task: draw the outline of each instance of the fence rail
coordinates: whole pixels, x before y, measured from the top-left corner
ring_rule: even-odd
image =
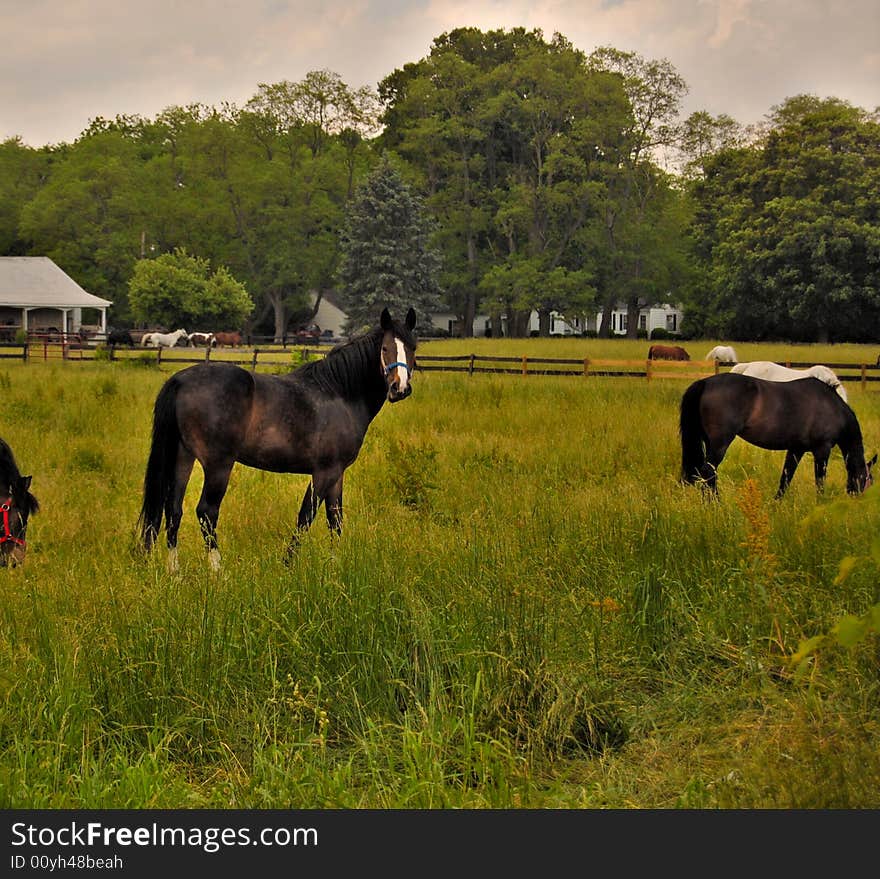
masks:
[[[475,374],[499,374],[527,376],[622,377],[642,378],[649,382],[660,379],[697,379],[717,374],[734,363],[715,361],[682,361],[594,358],[577,359],[519,356],[491,356],[472,354],[461,355],[419,355],[416,366],[417,371]],[[114,361],[155,358],[158,363],[191,364],[214,360],[246,366],[254,371],[259,367],[291,366],[290,352],[299,351],[302,360],[325,356],[330,347],[313,345],[262,348],[216,349],[175,348],[171,349],[114,347],[96,348],[74,343],[42,339],[23,343],[0,343],[0,359],[39,360],[60,359],[71,362],[90,362],[105,356]],[[880,363],[824,362],[826,366],[835,371],[842,382],[859,383],[864,389],[869,383],[880,382]],[[791,368],[809,368],[814,363],[785,360],[778,363]],[[283,353],[287,359],[277,359]]]

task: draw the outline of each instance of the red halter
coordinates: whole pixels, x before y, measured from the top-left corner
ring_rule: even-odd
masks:
[[[26,546],[26,541],[13,535],[10,528],[9,521],[9,514],[11,507],[11,498],[6,498],[0,505],[0,512],[2,512],[2,534],[0,534],[0,545],[9,542],[19,546]]]

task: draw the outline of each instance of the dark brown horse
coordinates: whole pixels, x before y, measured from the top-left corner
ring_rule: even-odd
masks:
[[[680,361],[689,361],[690,357],[684,348],[677,346],[672,346],[655,344],[650,346],[648,356],[648,360],[656,360],[660,359]]]
[[[699,482],[717,495],[717,470],[731,443],[737,436],[762,449],[787,451],[776,498],[783,496],[803,455],[808,452],[813,454],[815,482],[818,490],[822,490],[832,447],[838,446],[843,456],[847,474],[846,490],[851,494],[862,493],[872,482],[871,469],[878,455],[866,463],[860,426],[853,411],[831,387],[814,377],[785,382],[774,382],[734,373],[723,373],[696,381],[684,392],[680,407],[680,431],[682,454],[681,479],[688,484]]]
[[[216,532],[219,510],[235,463],[273,472],[307,474],[312,477],[303,499],[288,552],[292,551],[324,501],[329,528],[341,533],[344,470],[356,460],[368,427],[386,400],[393,403],[410,396],[416,343],[413,331],[417,317],[411,308],[404,323],[397,323],[384,308],[378,327],[331,350],[324,359],[310,362],[283,376],[255,374],[230,363],[204,363],[182,370],[167,380],[155,400],[151,448],[145,473],[142,508],[139,521],[144,546],[148,551],[155,544],[164,516],[170,568],[176,569],[177,538],[186,487],[196,459],[204,471],[204,484],[196,511],[212,567],[218,569],[220,560]]]
[[[20,565],[24,563],[26,551],[26,534],[29,516],[39,512],[39,504],[36,498],[30,491],[32,476],[21,476],[10,446],[0,438],[0,567]]]

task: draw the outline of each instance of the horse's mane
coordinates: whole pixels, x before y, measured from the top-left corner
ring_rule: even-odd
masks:
[[[380,378],[377,359],[384,331],[381,327],[376,327],[333,347],[324,358],[304,364],[291,374],[298,379],[311,383],[323,392],[332,394],[353,395],[363,391],[365,379]],[[402,325],[396,322],[393,326],[394,334],[414,350],[416,346],[415,336]]]
[[[12,451],[8,444],[2,439],[0,439],[0,478],[5,482],[10,483],[15,479],[19,477],[20,473]]]

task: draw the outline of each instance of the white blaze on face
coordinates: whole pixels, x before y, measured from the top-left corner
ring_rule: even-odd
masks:
[[[399,388],[401,393],[406,390],[408,383],[409,373],[408,369],[401,367],[397,367],[397,372],[399,380]],[[396,359],[398,363],[407,364],[406,351],[403,343],[400,339],[395,338],[397,353]]]

